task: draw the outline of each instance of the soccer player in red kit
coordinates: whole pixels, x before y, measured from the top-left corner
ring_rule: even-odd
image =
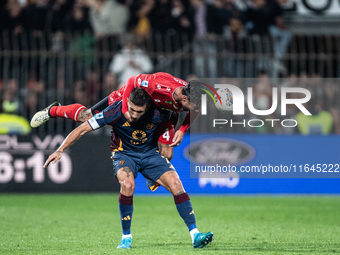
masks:
[[[159,109],[177,112],[188,111],[186,117],[179,130],[174,134],[173,124],[169,121],[168,127],[164,127],[165,133],[161,135],[159,141],[172,147],[180,144],[183,139],[184,134],[189,128],[191,123],[190,119],[194,121],[199,114],[200,104],[200,96],[197,96],[200,91],[199,86],[194,86],[200,82],[194,81],[186,82],[167,73],[161,72],[152,74],[142,74],[130,77],[125,86],[117,91],[113,91],[110,95],[102,100],[90,109],[80,104],[73,104],[65,106],[61,106],[58,102],[55,102],[43,110],[36,113],[31,120],[31,127],[37,127],[54,117],[58,117],[69,118],[80,122],[84,122],[91,118],[95,114],[103,110],[108,106],[120,100],[123,100],[122,111],[125,118],[130,120],[132,116],[129,116],[127,102],[131,91],[135,88],[143,88],[150,96],[153,102]],[[196,94],[194,98],[190,95]]]

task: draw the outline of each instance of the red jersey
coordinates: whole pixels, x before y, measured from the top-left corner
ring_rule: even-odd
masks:
[[[183,87],[188,84],[186,82],[171,75],[166,73],[156,73],[151,75],[145,74],[141,74],[130,78],[125,86],[125,90],[123,96],[123,108],[122,110],[124,114],[128,110],[127,105],[127,100],[133,88],[142,88],[149,94],[151,98],[153,103],[159,108],[163,110],[169,110],[177,112],[182,108],[182,105],[177,103],[173,98],[175,90],[180,87]]]
[[[159,108],[165,110],[173,111],[177,112],[182,111],[182,105],[176,102],[173,97],[176,89],[180,87],[184,87],[188,83],[183,80],[175,77],[167,73],[161,72],[153,74],[142,74],[135,76],[130,77],[127,82],[126,85],[117,91],[112,92],[109,96],[109,105],[119,100],[123,99],[122,110],[123,113],[127,112],[128,110],[127,100],[133,88],[142,88],[149,94],[151,98],[153,103]],[[194,121],[200,113],[198,112],[191,112],[189,111],[186,116],[180,129],[184,134],[190,126],[193,121],[190,121],[190,113]]]
[[[129,79],[124,87],[122,110],[123,113],[127,112],[128,110],[127,100],[133,88],[143,88],[150,96],[153,103],[159,108],[163,110],[167,110],[171,111],[178,112],[182,111],[182,105],[178,103],[174,100],[174,92],[177,88],[186,86],[188,84],[183,80],[175,77],[167,73],[161,72],[153,74],[142,74],[134,76]],[[185,120],[180,128],[181,131],[186,132],[192,122],[190,122],[190,113],[193,120],[200,114],[194,111],[191,114],[189,111],[186,116]]]

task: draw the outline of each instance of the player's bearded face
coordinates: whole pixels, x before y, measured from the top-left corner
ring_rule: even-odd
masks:
[[[140,106],[138,106],[134,104],[129,100],[128,101],[128,110],[130,117],[130,121],[128,122],[135,122],[137,121],[144,115],[148,108],[148,105]]]
[[[195,103],[190,103],[190,101],[188,97],[187,96],[183,96],[180,102],[182,106],[183,111],[198,111],[196,112],[200,111],[200,106],[199,106]]]

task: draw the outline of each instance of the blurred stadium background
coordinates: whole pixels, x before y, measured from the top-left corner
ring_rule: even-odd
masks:
[[[300,157],[304,163],[328,163],[339,164],[340,102],[339,98],[340,54],[340,2],[336,0],[213,0],[209,1],[193,0],[14,0],[0,1],[0,89],[1,104],[0,127],[0,192],[47,192],[120,191],[112,173],[112,165],[109,152],[109,129],[103,129],[83,138],[66,153],[60,163],[45,170],[41,167],[47,157],[77,124],[70,120],[54,119],[36,129],[27,128],[27,123],[36,111],[45,107],[55,100],[65,104],[77,102],[90,107],[114,90],[120,88],[129,76],[140,73],[167,72],[186,80],[197,78],[213,78],[220,83],[230,79],[234,81],[241,78],[255,78],[253,86],[261,92],[255,95],[255,104],[266,109],[270,101],[272,87],[294,86],[298,81],[307,84],[313,95],[312,108],[317,108],[314,114],[322,116],[317,124],[305,121],[306,128],[286,131],[279,127],[272,128],[265,126],[259,129],[243,129],[236,127],[222,130],[220,135],[247,144],[255,151],[254,156],[246,163],[260,162],[264,154],[275,162],[280,162],[284,156],[289,164],[292,157]],[[188,149],[190,139],[187,134],[182,145],[177,147],[172,161],[189,193],[229,194],[242,193],[340,193],[339,179],[249,179],[221,178],[217,180],[203,179],[190,179]],[[204,119],[199,117],[191,132],[207,134],[211,131],[204,125]],[[138,178],[136,193],[148,193],[143,178]],[[292,118],[297,113],[296,109],[289,113]],[[301,150],[290,150],[298,145]],[[265,141],[270,148],[261,146]]]
[[[175,148],[172,162],[193,202],[200,231],[213,231],[217,238],[203,252],[214,254],[280,254],[339,253],[339,204],[340,178],[242,178],[234,174],[190,178],[190,161],[209,165],[212,159],[228,160],[238,166],[269,164],[273,165],[340,164],[340,84],[340,1],[336,0],[0,0],[0,8],[0,254],[112,254],[121,236],[120,220],[117,204],[119,186],[113,175],[109,149],[110,129],[101,129],[85,136],[64,153],[61,162],[43,169],[43,163],[77,124],[68,119],[53,119],[36,129],[30,129],[29,121],[35,112],[57,100],[63,104],[80,103],[89,107],[123,85],[128,77],[139,73],[168,72],[185,80],[198,78],[220,83],[240,84],[245,80],[251,83],[254,89],[254,105],[259,109],[269,109],[272,87],[303,86],[312,92],[312,99],[307,107],[315,116],[301,120],[298,127],[285,129],[278,125],[273,128],[268,125],[259,128],[223,127],[217,132],[208,126],[207,118],[200,115],[181,145]],[[135,210],[133,227],[134,247],[130,252],[137,254],[193,254],[189,235],[173,204],[171,195],[165,189],[159,188],[152,197],[140,175],[136,180]],[[287,118],[297,118],[298,109],[289,108]],[[245,119],[255,117],[246,112]],[[276,112],[269,118],[280,118]]]

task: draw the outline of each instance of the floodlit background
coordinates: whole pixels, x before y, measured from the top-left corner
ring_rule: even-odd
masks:
[[[293,129],[267,125],[256,128],[225,125],[217,130],[212,128],[212,118],[231,118],[217,111],[198,117],[180,146],[175,148],[172,163],[178,172],[185,188],[191,198],[200,231],[214,231],[215,241],[204,249],[207,254],[278,254],[339,253],[340,173],[334,172],[331,178],[310,176],[285,176],[273,174],[264,178],[249,178],[237,173],[219,173],[213,176],[205,172],[193,175],[192,164],[203,167],[209,164],[234,164],[239,170],[241,166],[280,165],[294,165],[308,175],[319,164],[328,169],[340,164],[340,84],[340,1],[333,0],[0,0],[0,254],[114,254],[121,235],[120,218],[117,203],[120,188],[113,174],[109,148],[110,128],[104,128],[85,136],[63,154],[62,160],[44,170],[43,163],[78,124],[68,119],[52,119],[38,128],[31,129],[29,122],[34,113],[56,100],[65,105],[77,102],[89,108],[112,92],[123,86],[129,77],[141,73],[167,72],[184,80],[199,79],[213,86],[218,83],[228,83],[241,86],[245,79],[254,90],[254,108],[269,109],[272,102],[272,88],[299,87],[310,89],[312,98],[306,107],[313,113],[312,117],[299,116],[298,108],[289,107],[287,117],[298,119],[299,125]],[[195,254],[186,228],[176,211],[172,196],[162,187],[152,194],[146,186],[145,180],[139,175],[136,181],[132,230],[134,236],[132,254]],[[244,119],[259,119],[247,111]],[[281,118],[279,109],[269,118]],[[208,97],[208,108],[216,107]],[[234,121],[243,121],[238,115]],[[180,116],[180,124],[184,118],[185,114]]]
[[[191,133],[207,135],[218,133],[220,137],[248,143],[247,148],[252,148],[253,156],[247,160],[248,164],[258,163],[270,152],[271,162],[293,163],[286,153],[288,148],[307,148],[299,150],[300,164],[338,164],[340,156],[337,146],[340,132],[339,101],[340,52],[339,48],[340,32],[338,17],[340,13],[340,2],[333,0],[314,1],[286,0],[218,0],[212,1],[190,0],[138,0],[134,1],[94,0],[10,0],[1,2],[0,43],[0,94],[1,98],[0,137],[0,190],[4,192],[39,191],[118,191],[119,187],[112,175],[112,168],[109,151],[109,129],[103,129],[85,137],[71,148],[57,165],[44,170],[42,166],[48,155],[55,150],[63,139],[77,124],[71,120],[53,119],[36,129],[31,129],[27,122],[35,112],[56,100],[65,105],[77,102],[90,107],[113,91],[123,86],[128,77],[141,73],[168,72],[187,81],[198,78],[208,81],[211,86],[218,83],[240,84],[242,80],[252,80],[248,85],[254,88],[254,106],[260,109],[270,109],[272,88],[301,86],[309,89],[313,95],[308,107],[317,120],[302,119],[299,124],[302,128],[284,128],[280,125],[246,128],[235,125],[212,130],[204,116],[200,116],[192,127]],[[254,180],[251,186],[245,184],[252,180],[235,179],[235,176],[214,182],[189,178],[189,133],[180,147],[175,148],[175,155],[172,163],[180,174],[187,190],[194,193],[340,193],[338,180],[294,180],[300,185],[281,185],[285,180],[266,180],[269,184],[264,185],[258,180]],[[138,178],[137,193],[147,193],[143,178]],[[288,109],[289,118],[296,118],[297,108]],[[318,155],[315,148],[327,154],[326,158],[313,156]],[[279,108],[271,117],[278,118]],[[246,118],[255,118],[248,113]],[[291,144],[282,147],[289,140]]]

